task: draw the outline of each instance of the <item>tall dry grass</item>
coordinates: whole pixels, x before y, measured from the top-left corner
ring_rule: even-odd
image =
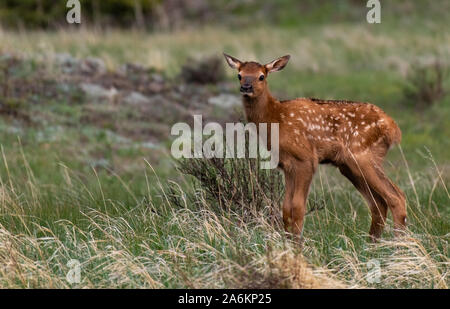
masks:
[[[236,207],[246,207],[250,210],[228,207],[209,198],[207,190],[199,181],[194,187],[189,177],[179,184],[160,180],[148,163],[144,171],[147,181],[147,192],[139,197],[128,184],[119,179],[130,198],[127,202],[111,198],[112,192],[99,180],[97,189],[86,188],[73,170],[63,169],[63,184],[41,184],[29,169],[25,188],[9,176],[1,178],[0,245],[0,288],[162,288],[166,287],[205,288],[362,288],[370,287],[409,288],[448,288],[448,236],[441,230],[426,231],[435,218],[415,207],[413,201],[409,200],[409,211],[412,224],[416,224],[415,216],[419,216],[424,227],[416,226],[402,239],[392,239],[386,234],[385,239],[376,244],[366,243],[365,224],[360,225],[361,218],[342,211],[341,206],[352,192],[345,189],[340,192],[327,191],[325,195],[336,194],[334,201],[325,197],[325,208],[313,210],[308,214],[303,249],[289,238],[272,218],[278,212],[271,203],[256,209],[254,204],[229,201]],[[220,168],[231,169],[238,167],[248,171],[252,164],[244,160],[230,160],[225,167],[207,161],[195,171],[194,176],[213,174]],[[72,258],[81,262],[81,283],[69,283],[65,277],[71,269],[68,263]],[[320,183],[333,182],[333,177],[321,174],[308,201],[310,207],[317,202]],[[368,278],[370,259],[376,259],[380,266],[380,281],[373,283]],[[253,182],[249,185],[259,194],[259,182],[278,177],[276,173],[269,173],[259,179],[250,173]],[[230,181],[240,181],[230,175]],[[96,172],[90,177],[98,177]],[[446,203],[450,200],[447,194]]]

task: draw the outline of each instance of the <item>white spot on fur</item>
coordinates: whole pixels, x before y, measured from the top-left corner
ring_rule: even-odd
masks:
[[[305,127],[306,125],[305,121],[301,118],[297,118],[297,120],[301,122]]]

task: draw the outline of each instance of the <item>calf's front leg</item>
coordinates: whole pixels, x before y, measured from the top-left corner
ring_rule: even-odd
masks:
[[[300,237],[302,233],[304,221],[304,217],[306,213],[306,202],[310,185],[311,183],[315,168],[313,162],[298,162],[289,170],[285,171],[286,189],[285,198],[283,206],[283,220],[285,224],[285,228],[287,232],[291,232],[296,237]]]
[[[291,218],[292,207],[292,203],[294,188],[294,179],[295,179],[291,173],[284,172],[285,178],[285,193],[282,210],[283,212],[283,219],[284,227],[286,232],[290,232],[291,228],[292,219]]]

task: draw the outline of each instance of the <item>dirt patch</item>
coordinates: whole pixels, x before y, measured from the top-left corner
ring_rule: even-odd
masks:
[[[180,77],[174,80],[167,79],[162,72],[135,64],[125,64],[116,71],[108,71],[102,60],[95,58],[77,59],[65,53],[54,56],[52,65],[37,62],[33,60],[19,58],[12,55],[0,55],[0,90],[2,94],[0,101],[0,116],[15,117],[20,121],[29,122],[31,118],[36,124],[57,121],[59,126],[67,124],[85,126],[87,125],[110,130],[136,141],[163,141],[169,137],[171,126],[178,122],[192,123],[194,114],[201,114],[204,121],[216,121],[220,122],[238,120],[240,116],[233,104],[237,101],[231,92],[232,88],[229,84],[224,82],[219,63],[213,57],[201,65],[211,75],[203,74],[200,79],[198,70],[193,70],[192,66],[186,65]]]

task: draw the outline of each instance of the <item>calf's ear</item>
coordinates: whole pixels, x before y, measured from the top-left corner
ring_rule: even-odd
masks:
[[[279,71],[283,69],[287,64],[290,58],[290,55],[286,55],[284,56],[279,58],[271,62],[266,64],[265,67],[268,73]]]
[[[223,53],[226,60],[229,66],[234,69],[239,69],[242,64],[242,62],[236,58],[233,57],[225,53]]]

